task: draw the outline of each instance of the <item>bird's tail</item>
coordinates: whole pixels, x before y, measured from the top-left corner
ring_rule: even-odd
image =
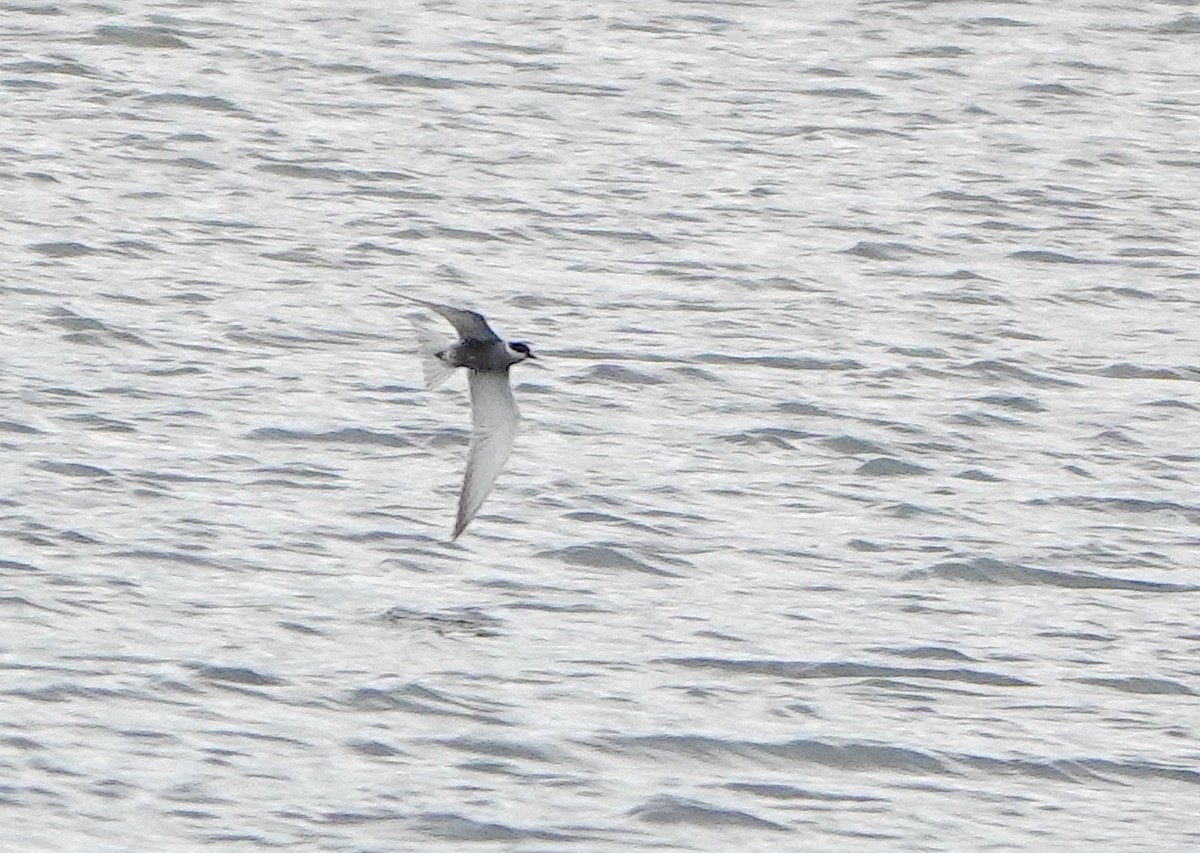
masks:
[[[453,367],[445,363],[439,356],[447,349],[450,344],[431,328],[422,322],[413,320],[412,324],[418,338],[418,352],[421,358],[426,388],[432,390],[445,382],[453,372]]]

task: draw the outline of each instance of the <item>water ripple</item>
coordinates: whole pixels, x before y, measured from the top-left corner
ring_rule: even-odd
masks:
[[[741,660],[698,658],[668,658],[662,662],[693,669],[713,669],[728,672],[770,676],[793,680],[853,678],[907,678],[928,679],[1004,687],[1032,687],[1033,682],[1003,674],[963,668],[899,667],[849,662],[816,662],[769,660]]]
[[[904,3],[808,8],[790,16],[771,4],[406,4],[401,15],[281,3],[109,6],[32,0],[4,5],[4,284],[0,286],[0,609],[5,617],[0,849],[407,848],[774,849],[793,834],[814,850],[1137,849],[1196,849],[1196,702],[1195,555],[1199,542],[1197,185],[1195,11],[1169,5]],[[428,393],[397,290],[479,311],[544,357],[513,369],[522,430],[483,515],[458,541],[446,541],[470,433],[464,377]]]
[[[910,580],[942,579],[987,584],[1042,585],[1073,589],[1101,589],[1168,593],[1200,591],[1200,585],[1183,584],[1106,576],[1085,572],[1066,572],[1030,567],[985,557],[978,557],[963,561],[946,561],[926,568],[912,570],[903,577]]]

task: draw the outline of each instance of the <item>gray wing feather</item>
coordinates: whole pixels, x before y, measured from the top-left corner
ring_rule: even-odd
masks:
[[[461,338],[471,338],[487,342],[500,340],[499,336],[492,330],[483,316],[476,312],[460,309],[437,303],[429,302],[392,291],[385,291],[392,295],[422,306],[441,315],[450,322]]]
[[[508,371],[472,371],[468,372],[472,409],[473,431],[469,449],[467,466],[452,538],[456,540],[479,510],[504,466],[513,446],[519,418],[519,413],[512,393]]]

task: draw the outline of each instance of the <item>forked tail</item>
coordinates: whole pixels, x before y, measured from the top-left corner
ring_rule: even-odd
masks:
[[[453,372],[454,368],[447,364],[438,355],[444,352],[450,344],[426,324],[414,320],[412,324],[418,338],[418,352],[421,358],[426,388],[432,390],[445,382]]]

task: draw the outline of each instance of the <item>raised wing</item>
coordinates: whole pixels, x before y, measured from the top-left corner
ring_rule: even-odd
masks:
[[[456,539],[478,512],[508,458],[514,442],[519,416],[509,381],[508,371],[472,371],[468,372],[472,409],[473,431],[469,449],[467,466],[452,539]]]
[[[441,315],[450,322],[461,338],[470,338],[487,342],[500,340],[499,336],[492,330],[483,316],[476,312],[456,308],[437,303],[429,302],[392,291],[385,291],[391,295],[398,297],[422,306]]]

